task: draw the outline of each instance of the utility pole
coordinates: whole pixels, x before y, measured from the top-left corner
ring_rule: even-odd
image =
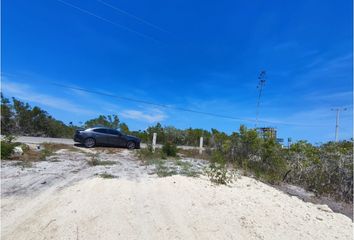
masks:
[[[338,138],[339,124],[339,115],[341,111],[345,111],[348,109],[346,108],[332,108],[331,111],[336,111],[336,118],[335,133],[335,141],[338,142]]]
[[[259,82],[257,88],[258,90],[259,88],[259,94],[257,104],[256,121],[256,129],[258,125],[259,112],[260,110],[260,102],[261,96],[263,89],[264,86],[266,81],[265,79],[266,75],[266,71],[262,70],[264,71],[261,71],[259,77],[258,76]]]

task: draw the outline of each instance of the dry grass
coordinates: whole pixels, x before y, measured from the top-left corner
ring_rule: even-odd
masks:
[[[49,152],[53,153],[59,150],[64,149],[76,152],[79,151],[80,151],[80,149],[75,147],[72,145],[65,144],[51,143],[43,143],[42,145],[44,149],[45,149]]]
[[[111,174],[107,173],[102,173],[98,175],[101,176],[99,177],[106,179],[110,179],[117,178],[117,177]]]
[[[108,154],[116,154],[122,152],[123,150],[122,148],[108,147],[95,147],[95,150]]]
[[[98,166],[113,165],[118,163],[114,161],[104,161],[100,160],[99,155],[99,154],[95,153],[97,154],[90,154],[90,159],[88,160],[88,164],[91,166]]]
[[[20,161],[18,162],[14,165],[19,166],[22,168],[32,167],[32,162],[30,161]]]
[[[10,160],[14,160],[23,161],[25,166],[30,166],[30,162],[41,161],[45,160],[50,156],[54,155],[56,151],[63,149],[76,152],[81,150],[71,145],[62,144],[50,143],[44,143],[42,144],[41,145],[41,149],[35,150],[37,149],[31,149],[28,145],[24,144],[20,145],[23,151],[23,155],[19,156],[14,156],[10,158]]]
[[[198,159],[210,160],[211,158],[211,154],[207,151],[209,150],[205,150],[201,153],[203,154],[199,154],[199,150],[197,149],[179,149],[179,154],[177,154],[181,157],[191,158]]]
[[[154,171],[159,177],[163,177],[175,175],[182,175],[191,177],[195,177],[199,176],[199,172],[193,169],[193,164],[187,161],[182,161],[178,156],[173,158],[169,157],[168,159],[161,149],[158,149],[154,152],[152,152],[148,149],[141,149],[137,151],[137,157],[142,161],[142,165],[154,165]]]

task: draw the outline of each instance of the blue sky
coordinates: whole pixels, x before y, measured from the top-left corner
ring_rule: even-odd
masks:
[[[352,39],[352,0],[336,1],[323,0],[295,1],[163,1],[159,0],[143,1],[93,0],[50,0],[44,1],[4,0],[2,4],[2,90],[7,97],[16,97],[42,107],[55,117],[67,123],[71,121],[77,124],[100,114],[116,114],[133,129],[143,129],[157,122],[182,128],[216,128],[229,133],[238,129],[241,123],[254,128],[253,122],[223,119],[131,102],[58,87],[47,83],[54,82],[157,103],[226,115],[241,118],[254,119],[256,115],[258,74],[262,70],[267,70],[267,80],[261,101],[260,119],[271,123],[259,125],[277,127],[279,137],[308,140],[315,143],[334,139],[335,114],[330,108],[345,106],[350,108],[341,114],[340,138],[352,138],[352,72],[353,68]]]

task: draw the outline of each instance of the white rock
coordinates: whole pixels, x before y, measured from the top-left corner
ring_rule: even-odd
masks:
[[[16,146],[16,148],[15,146],[12,152],[14,156],[18,156],[23,155],[23,151],[21,147],[20,146]]]

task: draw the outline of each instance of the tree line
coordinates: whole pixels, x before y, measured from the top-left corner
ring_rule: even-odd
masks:
[[[26,135],[37,136],[60,137],[65,137],[72,136],[75,130],[73,126],[68,126],[61,121],[55,119],[47,113],[47,112],[36,106],[32,107],[27,103],[25,103],[15,98],[9,99],[4,97],[1,93],[1,135]]]
[[[129,128],[125,123],[121,123],[117,115],[109,115],[107,116],[101,115],[96,118],[92,119],[86,121],[83,126],[76,126],[70,123],[68,125],[54,118],[45,111],[37,106],[32,107],[27,103],[21,101],[13,97],[11,100],[5,97],[1,94],[1,134],[6,135],[25,135],[32,136],[55,137],[73,137],[76,129],[83,128],[87,128],[97,126],[104,126],[112,128],[118,128],[125,132],[129,132]]]
[[[80,126],[76,126],[71,123],[67,124],[54,118],[45,111],[37,106],[32,107],[27,103],[21,101],[13,97],[11,99],[4,97],[1,92],[1,134],[6,135],[25,135],[32,136],[55,137],[66,137],[71,138],[74,134],[76,129],[80,129],[98,126],[102,126],[117,129],[126,134],[134,135],[142,139],[142,141],[147,143],[151,141],[153,133],[156,132],[158,136],[157,141],[158,143],[162,144],[168,141],[177,145],[188,145],[197,146],[199,142],[199,137],[204,136],[204,142],[207,146],[212,135],[211,132],[201,129],[194,129],[190,128],[185,130],[178,129],[171,126],[163,127],[159,122],[154,126],[149,127],[143,131],[131,131],[126,123],[120,121],[119,117],[115,114],[111,115],[100,115],[96,118],[90,119],[85,122]]]
[[[25,135],[32,136],[55,137],[66,137],[71,138],[74,134],[76,129],[80,129],[98,126],[102,126],[117,129],[126,134],[134,135],[142,139],[142,141],[147,143],[151,141],[153,133],[156,132],[158,136],[157,141],[158,143],[162,144],[169,141],[177,145],[188,145],[197,146],[199,142],[199,137],[204,136],[204,143],[208,146],[212,133],[202,129],[194,129],[190,128],[185,130],[178,129],[171,126],[163,127],[159,122],[154,126],[149,127],[143,131],[130,131],[128,125],[120,120],[117,115],[100,115],[96,118],[90,119],[80,126],[76,126],[71,123],[67,124],[54,118],[45,111],[37,106],[32,107],[27,103],[21,101],[15,98],[9,99],[5,97],[1,93],[1,133],[4,135]]]

